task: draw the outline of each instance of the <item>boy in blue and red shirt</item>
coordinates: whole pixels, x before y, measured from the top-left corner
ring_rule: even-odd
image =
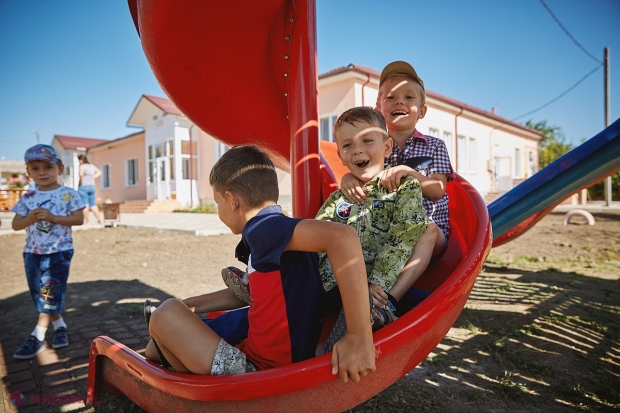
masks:
[[[236,347],[225,342],[195,314],[219,310],[229,310],[247,306],[228,289],[182,300],[169,299],[150,315],[149,331],[158,351],[154,355],[152,346],[147,348],[146,356],[157,361],[164,358],[179,372],[222,375],[247,372],[291,364],[314,356],[321,328],[321,305],[325,294],[319,274],[317,252],[325,251],[331,261],[338,283],[343,286],[342,298],[349,332],[334,346],[332,358],[332,374],[339,374],[343,381],[357,381],[375,368],[375,355],[369,316],[369,304],[363,257],[355,230],[342,224],[286,217],[276,203],[278,198],[278,183],[274,165],[264,153],[252,146],[241,146],[228,150],[211,170],[210,179],[220,219],[236,234],[243,234],[236,251],[237,258],[247,264],[252,304],[248,310],[248,338]]]

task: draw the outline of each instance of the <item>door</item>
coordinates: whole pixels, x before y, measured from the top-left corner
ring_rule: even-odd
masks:
[[[170,180],[169,159],[166,157],[161,157],[156,159],[156,167],[155,174],[156,182],[155,189],[156,193],[155,195],[155,199],[162,200],[170,198]]]
[[[509,157],[495,157],[494,160],[495,192],[505,192],[512,189],[511,164],[511,161]]]

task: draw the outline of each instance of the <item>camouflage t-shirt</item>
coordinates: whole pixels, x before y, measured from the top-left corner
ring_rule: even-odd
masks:
[[[415,245],[427,229],[429,219],[422,203],[422,191],[418,180],[412,177],[403,178],[397,192],[389,192],[379,184],[382,172],[363,186],[366,197],[365,205],[359,206],[351,203],[340,190],[335,191],[322,206],[315,219],[344,223],[356,228],[361,241],[366,267],[368,282],[381,286],[386,291],[390,291],[402,268],[410,257]],[[324,252],[318,255],[320,260],[320,272],[325,290],[328,291],[335,286],[336,282],[331,265]]]
[[[58,188],[47,192],[36,189],[25,193],[13,207],[12,212],[22,216],[28,216],[32,210],[41,207],[48,209],[52,214],[60,216],[70,216],[73,211],[84,209],[85,206],[79,194],[73,189],[62,185]],[[73,249],[71,227],[45,221],[39,221],[27,227],[27,236],[24,252],[38,254],[50,254],[55,252]]]

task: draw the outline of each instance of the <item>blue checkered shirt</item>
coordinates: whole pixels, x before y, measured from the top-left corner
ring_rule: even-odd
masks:
[[[395,143],[391,155],[385,159],[385,166],[406,165],[410,167],[425,176],[429,176],[435,174],[444,174],[448,175],[448,181],[453,181],[453,171],[445,144],[442,140],[431,136],[427,136],[415,130],[413,134],[407,141],[402,151]],[[437,224],[447,238],[450,233],[450,229],[448,205],[448,196],[445,194],[437,203],[423,197],[423,204],[427,212],[429,219]]]

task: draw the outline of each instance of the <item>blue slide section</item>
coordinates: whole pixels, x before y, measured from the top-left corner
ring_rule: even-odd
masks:
[[[541,211],[558,203],[580,189],[591,185],[620,169],[620,118],[611,125],[598,134],[570,152],[561,157],[490,204],[488,208],[492,223],[493,237],[496,239],[528,218]]]

